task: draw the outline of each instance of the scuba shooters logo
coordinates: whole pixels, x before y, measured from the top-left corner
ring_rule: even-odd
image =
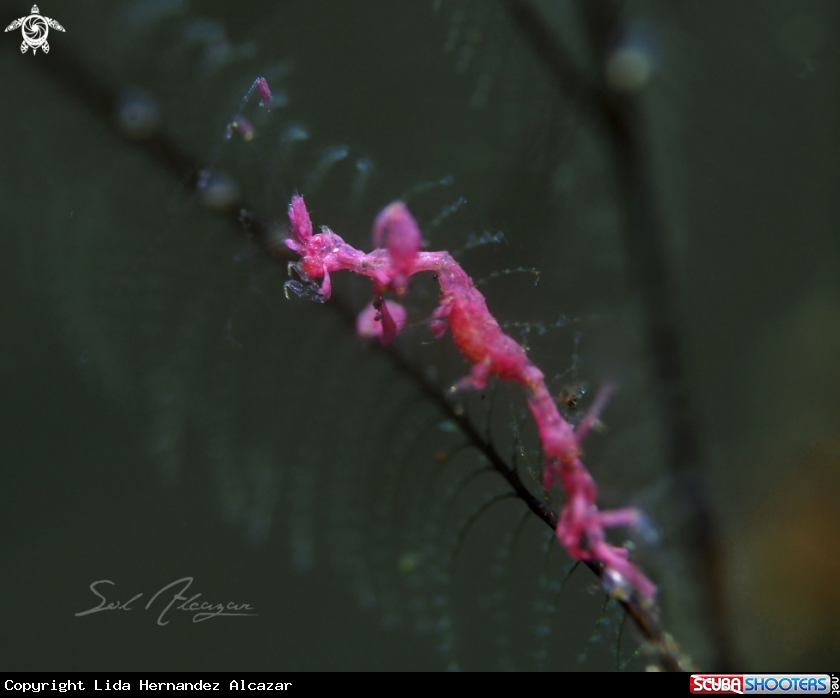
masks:
[[[815,694],[826,694],[832,692],[832,686],[837,684],[828,674],[750,674],[734,675],[712,674],[691,674],[690,679],[690,693],[695,694],[792,694],[800,695]]]
[[[39,47],[46,55],[50,49],[47,39],[49,29],[52,28],[58,31],[65,32],[65,30],[59,23],[52,19],[41,15],[37,5],[33,5],[30,15],[17,19],[5,28],[5,33],[21,27],[23,41],[20,48],[22,53],[26,53],[28,48],[32,48],[33,56],[37,53]]]

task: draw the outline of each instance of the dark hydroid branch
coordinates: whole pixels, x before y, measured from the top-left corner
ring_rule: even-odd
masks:
[[[609,0],[585,0],[578,5],[587,32],[597,77],[590,79],[575,67],[567,51],[530,0],[504,0],[510,13],[535,52],[552,76],[559,91],[571,98],[596,128],[609,147],[624,219],[623,230],[628,263],[642,301],[646,336],[656,381],[654,389],[667,439],[668,464],[676,478],[676,494],[684,512],[688,551],[693,552],[703,597],[700,618],[705,622],[715,670],[726,671],[732,667],[731,644],[728,637],[720,552],[704,472],[696,423],[693,415],[683,361],[678,309],[667,259],[667,230],[663,221],[644,138],[644,123],[637,98],[648,80],[643,70],[618,77],[608,69],[611,57],[627,29],[622,25],[622,4]]]
[[[447,417],[457,424],[473,446],[487,457],[492,466],[508,483],[514,493],[540,518],[554,529],[557,523],[556,514],[530,492],[513,469],[467,417],[457,413],[441,391],[425,377],[421,369],[413,365],[395,348],[382,346],[378,349],[395,368],[407,376],[420,393],[436,405]],[[106,129],[117,135],[123,135],[114,118],[114,106],[117,101],[117,93],[65,50],[60,61],[39,61],[37,65],[53,80],[57,89],[67,91],[82,102]],[[182,149],[178,143],[160,134],[152,134],[141,140],[133,140],[129,142],[184,185],[187,191],[193,191],[200,178],[201,170],[196,159]],[[662,631],[654,608],[632,597],[621,601],[646,640],[653,660],[667,670],[679,670],[681,661],[672,641]],[[282,262],[290,261],[294,257],[288,250],[278,248],[256,216],[249,221],[248,233],[270,255]],[[349,329],[356,330],[356,318],[349,305],[335,297],[329,305],[345,319]],[[237,230],[241,230],[240,213],[224,213]],[[586,563],[599,577],[605,572],[602,564],[591,560]]]

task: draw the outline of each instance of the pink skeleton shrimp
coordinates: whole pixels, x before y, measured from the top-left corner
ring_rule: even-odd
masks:
[[[285,242],[301,259],[289,265],[303,281],[289,281],[286,288],[324,302],[331,294],[330,274],[343,269],[372,278],[374,301],[360,315],[357,324],[360,334],[378,337],[384,344],[392,341],[405,321],[406,313],[399,303],[383,300],[385,290],[399,296],[406,294],[409,277],[419,272],[434,272],[441,289],[441,300],[432,317],[431,329],[438,338],[449,328],[460,352],[472,365],[471,372],[457,383],[457,388],[483,389],[491,376],[521,384],[526,391],[529,408],[536,422],[546,459],[543,477],[544,487],[549,491],[559,478],[567,499],[557,519],[556,537],[574,559],[604,564],[602,578],[614,596],[625,598],[634,588],[647,603],[653,600],[657,587],[630,561],[627,549],[606,542],[605,527],[640,527],[645,517],[633,507],[601,512],[596,505],[597,491],[593,478],[580,459],[582,440],[596,422],[608,399],[608,390],[601,390],[588,414],[575,428],[562,417],[546,385],[543,373],[530,361],[524,349],[503,331],[488,309],[485,299],[449,252],[421,252],[422,235],[417,223],[403,202],[390,203],[374,220],[373,241],[377,248],[368,254],[354,248],[325,226],[315,235],[303,198],[295,194],[289,207],[292,234]],[[315,292],[316,279],[322,279]]]

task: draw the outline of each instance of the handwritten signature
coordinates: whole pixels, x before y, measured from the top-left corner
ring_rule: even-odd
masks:
[[[179,585],[184,585],[174,591],[170,601],[161,612],[157,619],[157,624],[162,626],[169,623],[164,617],[178,601],[183,601],[174,609],[195,614],[191,620],[195,623],[217,617],[255,616],[259,614],[244,612],[253,610],[249,604],[244,603],[238,604],[233,602],[213,604],[206,601],[198,602],[201,592],[187,598],[184,594],[194,581],[194,577],[184,577],[168,584],[156,592],[146,604],[145,610],[149,610],[158,597]],[[141,597],[143,593],[137,594],[125,602],[115,601],[108,602],[107,598],[96,588],[103,584],[114,585],[112,580],[97,580],[89,586],[94,595],[101,599],[99,605],[73,615],[78,616],[83,616],[104,611],[132,611],[131,604]]]

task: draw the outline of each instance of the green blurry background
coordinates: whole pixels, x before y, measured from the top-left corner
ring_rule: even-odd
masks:
[[[288,196],[303,192],[315,220],[364,247],[374,213],[394,198],[407,197],[432,249],[462,249],[484,232],[504,231],[507,242],[465,250],[460,261],[476,279],[521,265],[542,272],[506,275],[482,288],[500,321],[558,326],[521,336],[554,385],[594,388],[609,378],[621,385],[605,416],[608,430],[588,442],[586,459],[600,485],[603,506],[641,505],[661,529],[662,543],[638,553],[662,591],[664,624],[701,668],[714,655],[697,601],[699,576],[679,532],[680,508],[666,467],[638,303],[626,261],[608,151],[584,110],[558,91],[500,4],[486,0],[211,2],[164,0],[54,2],[39,8],[67,29],[49,32],[50,53],[20,54],[20,30],[0,36],[2,283],[0,369],[3,533],[0,580],[2,669],[584,669],[645,668],[629,622],[614,656],[620,619],[583,569],[556,591],[570,562],[516,500],[500,501],[467,525],[486,498],[505,491],[500,478],[487,473],[428,401],[327,307],[283,296],[284,269],[249,240],[249,228],[193,191],[195,172],[212,161],[234,182],[249,213],[281,240]],[[838,541],[840,325],[836,188],[838,170],[836,2],[717,1],[619,3],[657,69],[640,99],[668,240],[690,386],[723,558],[728,630],[735,666],[747,670],[829,671],[838,654]],[[401,338],[400,347],[442,390],[466,368],[447,339],[436,343],[418,320],[434,306],[435,291],[419,282],[410,309],[419,322]],[[493,396],[464,398],[464,409],[490,430],[504,455],[521,439],[534,467],[536,444],[516,392],[503,387]],[[259,616],[193,622],[190,614],[171,611],[163,628],[143,605],[162,586],[188,575],[201,600],[250,603]],[[244,110],[258,133],[251,143],[222,135],[256,76],[267,75],[277,102],[269,112],[253,97]],[[584,64],[589,54],[573,2],[541,1],[546,20]],[[132,610],[73,616],[98,602],[87,586],[110,579],[109,601],[143,594]],[[336,279],[339,291],[359,310],[367,302],[368,286],[358,279]],[[30,13],[29,3],[1,2],[0,25]],[[164,136],[186,159],[169,160],[151,133]]]

